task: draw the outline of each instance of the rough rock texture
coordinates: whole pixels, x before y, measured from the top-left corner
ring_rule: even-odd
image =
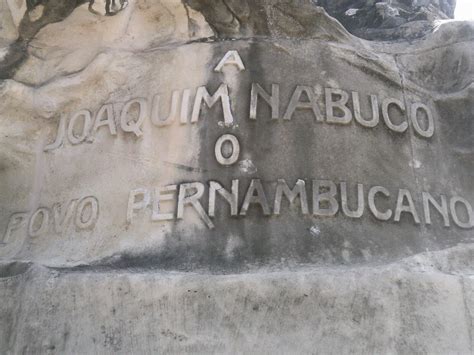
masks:
[[[473,334],[472,317],[474,310],[474,284],[472,276],[473,249],[463,246],[448,252],[421,255],[396,264],[354,268],[315,269],[269,273],[230,275],[217,275],[120,271],[87,273],[62,271],[34,267],[0,281],[2,300],[0,314],[7,325],[0,328],[2,350],[13,353],[103,353],[118,354],[141,353],[277,353],[335,354],[358,353],[443,354],[450,353],[471,354]]]
[[[363,0],[358,1],[350,0],[322,0],[317,3],[326,9],[328,13],[336,18],[351,32],[358,36],[368,39],[386,40],[409,39],[417,38],[422,36],[433,29],[434,21],[436,20],[453,18],[456,0],[397,0],[385,1]]]
[[[34,1],[8,0],[0,3],[0,246],[0,353],[335,353],[472,353],[474,349],[474,216],[467,206],[474,206],[474,23],[433,20],[452,17],[454,1],[285,1],[131,0],[127,2],[38,0]],[[217,193],[215,215],[206,222],[196,207],[185,205],[180,219],[176,200],[157,202],[155,188],[197,182],[206,188],[200,200],[206,217],[209,213],[209,184],[214,180],[230,191],[233,179],[239,181],[237,217],[222,196]],[[336,182],[338,213],[324,217],[315,210],[313,179]],[[309,211],[303,214],[301,195],[290,204],[284,197],[279,214],[274,203],[279,178],[293,187],[298,179],[305,182]],[[215,157],[215,143],[224,134],[236,135],[240,143],[240,159],[230,167],[219,164]],[[273,84],[279,84],[279,119],[270,119],[274,113],[260,96],[255,120],[249,118],[252,82],[271,94]],[[228,91],[232,119],[225,115],[225,105],[193,105],[199,86],[213,94],[223,83]],[[336,120],[349,110],[353,118],[344,124],[330,122],[326,88],[348,95],[346,104],[335,109]],[[342,182],[347,182],[350,210],[356,210],[356,184],[363,184],[363,215],[351,218],[342,207]],[[269,211],[254,203],[245,211],[246,193],[258,178],[262,185]],[[422,192],[429,192],[440,205],[445,197],[446,219],[431,206],[431,221],[427,220]],[[215,68],[229,50],[238,51],[246,70],[229,65],[216,72]],[[391,214],[387,219],[369,209],[369,188],[382,185],[388,192],[377,197],[377,209]],[[131,120],[140,120],[138,102],[123,110],[135,98],[148,107],[139,133],[127,131]],[[306,88],[298,109],[284,119],[298,85]],[[164,125],[175,90],[180,110],[172,124]],[[366,127],[371,115],[371,94],[377,99],[378,125]],[[434,134],[427,134],[430,118],[413,109],[419,102],[431,112]],[[162,205],[172,220],[151,220]],[[67,123],[62,144],[53,145],[62,122]],[[413,209],[399,198],[406,189],[414,199]],[[385,114],[382,105],[395,98],[404,111],[391,105]],[[362,119],[356,119],[355,98],[359,94]],[[190,123],[191,111],[201,108],[197,122]],[[403,133],[390,128],[387,115],[394,126],[408,125]],[[134,197],[131,191],[141,191],[149,203]],[[111,117],[107,124],[93,128],[103,117]],[[190,94],[189,106],[183,105],[186,88]],[[327,212],[332,203],[324,200],[320,208]],[[81,123],[87,112],[91,112],[91,123]],[[182,200],[194,193],[183,189]],[[308,105],[312,94],[317,105]]]
[[[203,12],[207,20],[215,26],[214,28],[219,34],[230,35],[238,31],[245,33],[257,33],[266,34],[268,30],[268,24],[265,20],[271,19],[261,15],[267,5],[272,6],[276,3],[276,8],[294,18],[310,17],[314,10],[306,11],[308,4],[313,8],[316,4],[323,8],[331,15],[338,19],[349,31],[362,38],[382,40],[412,39],[420,37],[433,30],[435,20],[439,20],[453,18],[456,0],[391,0],[387,1],[377,0],[325,0],[303,1],[259,1],[255,2],[248,0],[241,1],[235,0],[186,0],[187,3]]]
[[[237,33],[249,35],[268,35],[271,25],[267,21],[272,17],[264,13],[268,6],[288,14],[290,18],[305,18],[313,24],[317,19],[310,19],[316,5],[320,6],[337,19],[350,31],[361,38],[381,40],[411,39],[418,38],[433,30],[435,20],[453,18],[456,0],[344,0],[284,1],[280,1],[275,8],[272,1],[226,0],[187,0],[183,2],[202,12],[217,36],[233,36]],[[64,20],[77,7],[87,3],[89,11],[94,14],[116,15],[128,5],[128,0],[107,0],[105,6],[94,0],[6,0],[1,10],[4,23],[1,27],[3,40],[10,40],[8,52],[0,63],[0,79],[10,78],[28,56],[27,45],[44,26]],[[297,27],[288,29],[294,36]],[[311,10],[305,13],[309,4]],[[291,20],[286,26],[292,27]]]

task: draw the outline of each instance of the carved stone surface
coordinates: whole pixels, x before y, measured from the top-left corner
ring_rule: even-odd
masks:
[[[474,23],[442,20],[453,16],[455,1],[261,1],[153,0],[106,1],[8,0],[0,4],[0,279],[0,353],[119,353],[182,352],[215,353],[469,353],[473,351],[474,271],[474,127]]]
[[[363,0],[359,1],[347,0],[322,0],[317,3],[326,9],[328,13],[336,18],[351,32],[361,37],[368,39],[386,40],[411,39],[420,37],[433,30],[434,20],[453,18],[456,0],[399,0],[385,1]]]

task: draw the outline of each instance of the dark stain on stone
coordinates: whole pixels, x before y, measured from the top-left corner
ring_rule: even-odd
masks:
[[[30,268],[32,264],[33,263],[15,262],[12,262],[4,264],[0,264],[0,278],[5,278],[17,276],[26,273]]]

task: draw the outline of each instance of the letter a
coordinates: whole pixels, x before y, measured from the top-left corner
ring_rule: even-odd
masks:
[[[217,72],[222,72],[222,68],[226,65],[234,65],[241,71],[245,70],[245,67],[242,60],[240,56],[236,50],[229,50],[224,56],[215,68],[214,71]]]

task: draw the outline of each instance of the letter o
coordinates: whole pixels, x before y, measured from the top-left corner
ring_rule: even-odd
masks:
[[[220,164],[225,166],[229,166],[233,164],[238,160],[240,153],[240,145],[238,139],[233,135],[229,134],[225,134],[218,139],[215,145],[215,155],[216,159]],[[223,144],[227,141],[231,143],[232,147],[232,154],[227,158],[223,156],[222,152],[222,148]]]
[[[71,144],[75,145],[79,144],[85,140],[90,130],[92,123],[91,113],[87,110],[81,110],[73,115],[69,122],[67,134],[69,140]],[[76,122],[79,117],[84,117],[84,122],[82,134],[79,136],[74,136],[74,127]]]
[[[45,233],[48,227],[49,221],[49,210],[46,208],[39,208],[31,217],[29,221],[28,228],[28,233],[30,237],[37,237]],[[35,230],[34,227],[37,218],[41,213],[41,224],[39,228]]]
[[[434,133],[434,122],[433,117],[429,108],[425,105],[421,103],[414,103],[411,107],[411,113],[410,117],[414,128],[417,134],[418,134],[422,137],[427,138],[431,138]],[[426,114],[428,121],[428,128],[424,131],[419,124],[417,117],[418,110],[424,110]]]
[[[474,214],[473,209],[469,202],[465,199],[461,197],[456,196],[451,198],[450,203],[450,209],[453,220],[456,225],[461,228],[465,229],[469,229],[474,227]],[[456,210],[456,205],[457,203],[461,203],[465,205],[467,212],[468,217],[468,221],[464,222],[460,221],[457,215]]]
[[[75,224],[77,228],[82,229],[86,229],[94,226],[97,221],[99,212],[99,204],[97,199],[93,196],[89,196],[82,199],[79,203],[76,210],[75,220]],[[90,206],[90,214],[87,220],[84,220],[84,211],[89,204]]]

